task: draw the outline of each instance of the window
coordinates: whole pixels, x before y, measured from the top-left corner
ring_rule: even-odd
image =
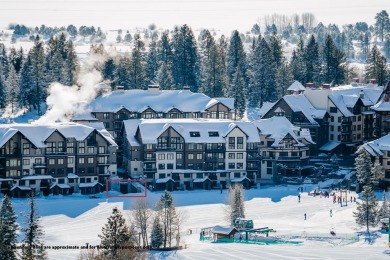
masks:
[[[28,143],[24,143],[23,146],[23,154],[25,155],[30,154],[30,144]]]
[[[188,164],[187,165],[187,169],[194,169],[194,165],[190,163]]]
[[[183,164],[179,163],[177,164],[176,165],[176,169],[183,169]]]
[[[189,143],[188,145],[188,149],[193,150],[195,146],[194,143]]]
[[[244,148],[243,143],[243,137],[237,137],[237,149],[243,149]]]
[[[193,158],[194,160],[194,154],[190,153],[188,155],[188,159],[192,160]]]
[[[200,160],[202,160],[202,154],[198,153],[197,155],[197,159]]]
[[[58,144],[58,150],[56,151],[61,152],[65,152],[65,143],[63,141],[59,141]]]
[[[179,153],[177,154],[176,155],[176,159],[179,160],[183,159],[183,154]]]
[[[330,107],[330,113],[337,113],[337,107]]]
[[[218,115],[219,119],[225,119],[225,113],[223,112],[219,112]]]
[[[229,137],[229,149],[235,149],[235,137]]]
[[[190,137],[200,137],[200,133],[198,132],[190,132]]]
[[[107,130],[110,126],[109,122],[103,122],[104,127],[105,127]]]
[[[218,153],[218,158],[220,159],[224,159],[224,153]]]
[[[94,162],[94,158],[92,157],[88,157],[87,161],[88,159],[88,164],[93,164]]]
[[[334,131],[334,126],[332,124],[330,127],[330,131],[334,132],[332,131]]]
[[[42,149],[38,148],[35,150],[35,152],[37,155],[41,155],[42,153]]]
[[[85,159],[83,158],[79,158],[78,160],[79,164],[84,164],[85,163]]]
[[[215,131],[209,131],[211,132],[207,132],[209,133],[209,137],[218,137],[219,136],[219,132]]]
[[[152,150],[153,149],[153,145],[151,144],[146,144],[146,149],[148,150]]]
[[[158,160],[165,160],[165,154],[158,154]]]
[[[47,148],[46,149],[47,153],[54,153],[56,148],[56,143],[54,142],[47,142],[46,145]]]
[[[54,165],[55,163],[55,159],[49,159],[48,162],[49,165]]]
[[[361,120],[361,116],[359,114],[358,119],[359,123]]]
[[[342,118],[340,117],[338,117],[338,122],[341,123]]]
[[[88,167],[87,169],[87,173],[92,174],[94,173],[94,167]]]
[[[169,163],[167,165],[167,169],[170,170],[174,169],[173,168],[173,164]]]
[[[331,116],[330,118],[332,123],[333,121],[334,123],[334,116]]]
[[[237,169],[243,169],[243,163],[237,163]]]
[[[57,160],[57,164],[64,164],[64,159],[60,158],[58,159]]]
[[[68,157],[67,160],[68,165],[69,164],[73,164],[74,162],[74,158],[72,157]]]
[[[211,114],[211,118],[216,119],[217,117],[217,112],[216,111],[212,111]]]
[[[332,133],[330,136],[330,140],[334,140],[334,135]]]
[[[202,150],[202,144],[196,144],[196,149],[198,150]]]
[[[228,159],[235,159],[235,153],[228,153]]]
[[[23,159],[23,165],[29,165],[30,164],[30,160],[28,159]]]
[[[103,113],[103,119],[109,119],[110,118],[108,113]]]
[[[174,154],[172,153],[167,153],[167,160],[173,160],[174,158]]]
[[[235,169],[235,163],[229,163],[228,165],[228,169]]]
[[[227,174],[224,172],[222,173],[220,173],[220,177],[225,178]]]
[[[35,158],[35,162],[34,160],[35,164],[42,164],[42,158]]]
[[[72,142],[68,142],[67,145],[67,153],[74,153],[74,143]]]
[[[98,150],[99,148],[99,154],[104,154],[105,152],[105,146],[99,146]]]
[[[98,163],[101,164],[105,164],[106,162],[106,157],[104,156],[99,156],[98,159]]]
[[[94,152],[94,147],[88,147],[88,152],[89,154],[93,154]]]
[[[237,153],[237,159],[243,159],[243,153]]]
[[[79,146],[78,151],[80,154],[84,154],[85,152],[85,143],[83,142],[78,142],[78,148]]]

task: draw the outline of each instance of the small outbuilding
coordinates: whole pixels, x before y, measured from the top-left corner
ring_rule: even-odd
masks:
[[[80,182],[79,187],[81,194],[86,195],[90,194],[94,194],[99,193],[103,191],[103,185],[96,181],[96,182],[85,183],[81,183]]]
[[[50,186],[50,190],[53,195],[67,195],[71,194],[70,191],[71,187],[67,184],[61,184],[55,183]]]
[[[223,238],[227,238],[229,239],[234,238],[234,236],[238,231],[235,227],[229,226],[225,226],[227,227],[216,225],[211,231],[213,235],[213,238],[215,241]]]
[[[158,190],[162,190],[173,191],[175,186],[175,181],[171,178],[169,177],[165,177],[167,178],[161,178],[156,180],[155,189]]]
[[[193,180],[193,187],[194,189],[198,189],[211,190],[212,186],[212,181],[207,177],[203,178],[197,178]]]
[[[11,197],[18,198],[27,198],[27,197],[31,196],[32,192],[32,188],[27,186],[13,186],[11,189]]]

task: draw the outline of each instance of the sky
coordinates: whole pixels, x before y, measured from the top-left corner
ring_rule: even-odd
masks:
[[[260,21],[262,16],[276,13],[290,15],[296,13],[312,12],[318,20],[326,24],[333,23],[341,24],[354,23],[358,21],[364,21],[370,24],[374,22],[375,14],[384,9],[390,12],[390,5],[389,0],[329,0],[323,1],[301,0],[177,0],[0,0],[0,28],[4,28],[10,23],[25,24],[29,26],[39,26],[43,24],[53,26],[59,26],[73,24],[77,26],[84,25],[100,26],[105,30],[128,29],[139,27],[146,27],[153,22],[159,28],[173,28],[173,26],[186,23],[195,29],[207,28],[225,31],[231,31],[235,29],[242,31],[250,30],[253,24]]]

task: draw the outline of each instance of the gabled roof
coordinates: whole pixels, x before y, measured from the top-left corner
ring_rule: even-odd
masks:
[[[271,110],[272,108],[277,102],[265,102],[261,108],[260,107],[259,114],[260,118],[261,118]]]
[[[277,147],[281,146],[280,143],[286,136],[290,135],[297,143],[295,146],[306,146],[301,142],[304,140],[310,143],[315,143],[306,135],[302,135],[304,136],[299,135],[301,132],[301,128],[293,125],[286,117],[282,116],[275,116],[268,119],[263,119],[256,121],[252,121],[257,127],[260,131],[261,135],[267,136],[267,139],[273,139],[274,143],[270,146]]]
[[[92,182],[86,183],[81,183],[79,184],[79,188],[94,187],[97,185],[103,186],[102,184],[96,181]]]
[[[128,111],[141,112],[149,107],[155,111],[160,112],[168,112],[173,107],[175,107],[181,111],[186,112],[204,111],[210,106],[220,102],[227,106],[230,110],[234,109],[234,100],[230,98],[211,98],[201,93],[196,93],[186,90],[161,90],[157,92],[152,92],[145,90],[133,89],[135,90],[129,90],[118,92],[112,92],[99,96],[88,105],[88,110],[95,112],[115,112],[125,107]]]
[[[29,176],[26,176],[20,179],[23,180],[45,180],[52,179],[54,178],[50,175],[33,175]]]
[[[128,141],[138,147],[139,144],[135,137],[137,131],[140,131],[143,144],[157,144],[157,138],[168,129],[171,128],[184,138],[186,143],[226,143],[225,136],[231,132],[235,128],[239,128],[247,137],[248,142],[260,142],[258,130],[251,122],[242,122],[227,120],[199,119],[150,119],[144,120],[125,120],[124,124]],[[198,132],[200,136],[195,136],[191,135],[191,132]],[[219,134],[211,137],[209,132],[216,132]]]
[[[292,91],[304,91],[305,89],[305,88],[300,82],[295,80],[289,87],[287,90]]]
[[[390,151],[390,134],[387,135],[380,138],[364,144],[361,146],[365,149],[373,156],[379,156],[384,155],[385,150],[386,151]]]
[[[311,124],[319,124],[313,119],[322,119],[325,115],[327,111],[324,109],[316,109],[310,102],[305,95],[301,94],[295,94],[291,95],[287,95],[283,97],[283,99],[291,109],[295,112],[302,112]]]
[[[238,231],[237,230],[235,227],[229,226],[222,226],[216,225],[212,230],[211,232],[214,233],[218,234],[229,235]]]

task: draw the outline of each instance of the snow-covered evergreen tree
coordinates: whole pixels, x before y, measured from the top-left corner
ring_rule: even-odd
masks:
[[[245,213],[244,198],[243,189],[242,185],[238,184],[234,184],[236,185],[230,187],[229,189],[228,198],[228,216],[231,225],[234,225],[234,221],[238,218],[245,218]]]
[[[0,108],[4,108],[6,105],[6,101],[5,97],[6,97],[5,93],[5,89],[6,87],[1,75],[0,76]]]
[[[376,33],[379,37],[381,41],[382,43],[384,38],[387,32],[390,32],[390,21],[389,16],[386,10],[382,10],[381,12],[377,13],[375,17],[376,21],[375,26]]]
[[[125,56],[119,57],[118,62],[115,67],[114,76],[114,85],[119,86],[123,86],[125,90],[130,88],[130,72],[131,62],[130,58],[127,54],[123,55]]]
[[[29,198],[29,213],[25,215],[26,221],[22,230],[25,236],[22,241],[22,245],[21,260],[34,260],[38,259],[41,260],[48,259],[47,254],[44,248],[44,243],[42,239],[44,235],[40,221],[40,217],[37,213],[37,209],[36,207],[34,195],[32,194]]]
[[[325,43],[322,49],[322,58],[321,81],[323,83],[332,83],[332,85],[338,85],[344,83],[345,80],[347,67],[346,66],[344,53],[336,47],[332,38],[329,34],[326,38]]]
[[[111,215],[108,219],[108,221],[102,229],[102,234],[98,236],[101,240],[100,246],[99,248],[101,256],[105,259],[135,259],[135,252],[131,238],[131,234],[125,220],[120,211],[116,208],[114,208]]]
[[[191,28],[186,24],[178,28],[177,26],[174,30],[171,47],[172,46],[173,59],[172,70],[172,74],[175,84],[177,90],[185,86],[189,86],[192,92],[197,92],[199,87],[199,65],[197,45],[196,40],[193,33]]]
[[[383,197],[383,201],[378,214],[378,219],[385,218],[389,218],[390,216],[390,206],[388,202],[386,194],[384,192]]]
[[[14,211],[12,204],[9,197],[5,195],[2,201],[0,212],[0,260],[16,260],[17,258],[16,243],[17,245],[17,232],[18,228],[17,221],[17,216]]]
[[[319,52],[318,45],[316,42],[314,35],[311,35],[305,49],[304,48],[305,69],[305,81],[301,83],[306,83],[311,82],[318,86],[320,84],[319,80],[320,80],[319,76],[320,72],[320,65]]]
[[[114,61],[114,57],[110,57],[104,62],[103,67],[101,72],[104,79],[110,82],[111,82],[112,86],[114,86],[116,82],[114,82],[116,69],[116,65]]]
[[[151,41],[149,44],[149,46],[146,61],[146,73],[147,85],[155,83],[156,78],[158,70],[158,62],[157,43],[156,41],[153,37]]]
[[[155,216],[152,227],[151,236],[151,244],[150,244],[152,248],[158,248],[162,246],[164,241],[163,240],[163,231],[160,222],[159,215]]]
[[[171,69],[170,71],[170,67],[167,63],[163,62],[162,62],[159,69],[157,73],[156,79],[156,83],[158,83],[161,89],[165,90],[174,89],[174,84]]]
[[[172,240],[174,240],[180,230],[177,230],[176,225],[178,217],[176,213],[176,209],[174,205],[173,199],[171,195],[168,191],[165,191],[163,195],[161,195],[160,200],[157,202],[156,209],[158,213],[158,216],[161,222],[162,227],[163,241],[163,246],[164,248],[172,246]]]
[[[366,230],[368,234],[369,232],[369,227],[372,226],[373,227],[377,225],[378,221],[378,203],[377,198],[371,186],[367,185],[366,184],[363,188],[362,197],[362,202],[357,202],[357,210],[353,213],[357,224],[361,225],[362,226],[366,226]]]
[[[6,83],[6,103],[11,106],[12,114],[14,110],[14,109],[17,104],[18,99],[20,90],[19,89],[19,77],[14,68],[13,65],[9,65],[9,74]]]
[[[143,89],[145,86],[146,81],[145,66],[145,45],[141,38],[139,34],[135,34],[134,36],[133,43],[133,47],[131,55],[131,59],[130,80],[130,89]]]
[[[297,48],[293,51],[291,60],[290,64],[291,68],[291,71],[293,75],[294,80],[296,80],[304,84],[306,79],[306,64],[305,60],[304,43],[302,36],[299,40]]]
[[[241,71],[240,66],[238,66],[231,85],[232,87],[231,91],[233,92],[228,93],[228,97],[233,97],[234,99],[235,115],[235,120],[243,117],[246,107],[246,96],[245,81],[244,76]]]
[[[19,105],[23,107],[32,108],[33,105],[35,100],[34,93],[34,85],[32,73],[30,57],[27,57],[23,63],[22,66],[20,73],[19,86]]]
[[[369,80],[370,79],[375,79],[380,86],[382,86],[386,84],[388,80],[389,73],[389,69],[387,63],[387,59],[381,53],[376,45],[374,45],[369,54],[366,66],[365,67],[365,78]]]
[[[226,54],[226,59],[228,79],[228,83],[226,93],[226,97],[234,97],[228,94],[230,93],[234,93],[233,81],[237,72],[237,68],[240,67],[239,71],[244,79],[245,84],[242,88],[246,89],[247,77],[247,66],[246,55],[241,38],[238,31],[236,30],[232,32]]]

